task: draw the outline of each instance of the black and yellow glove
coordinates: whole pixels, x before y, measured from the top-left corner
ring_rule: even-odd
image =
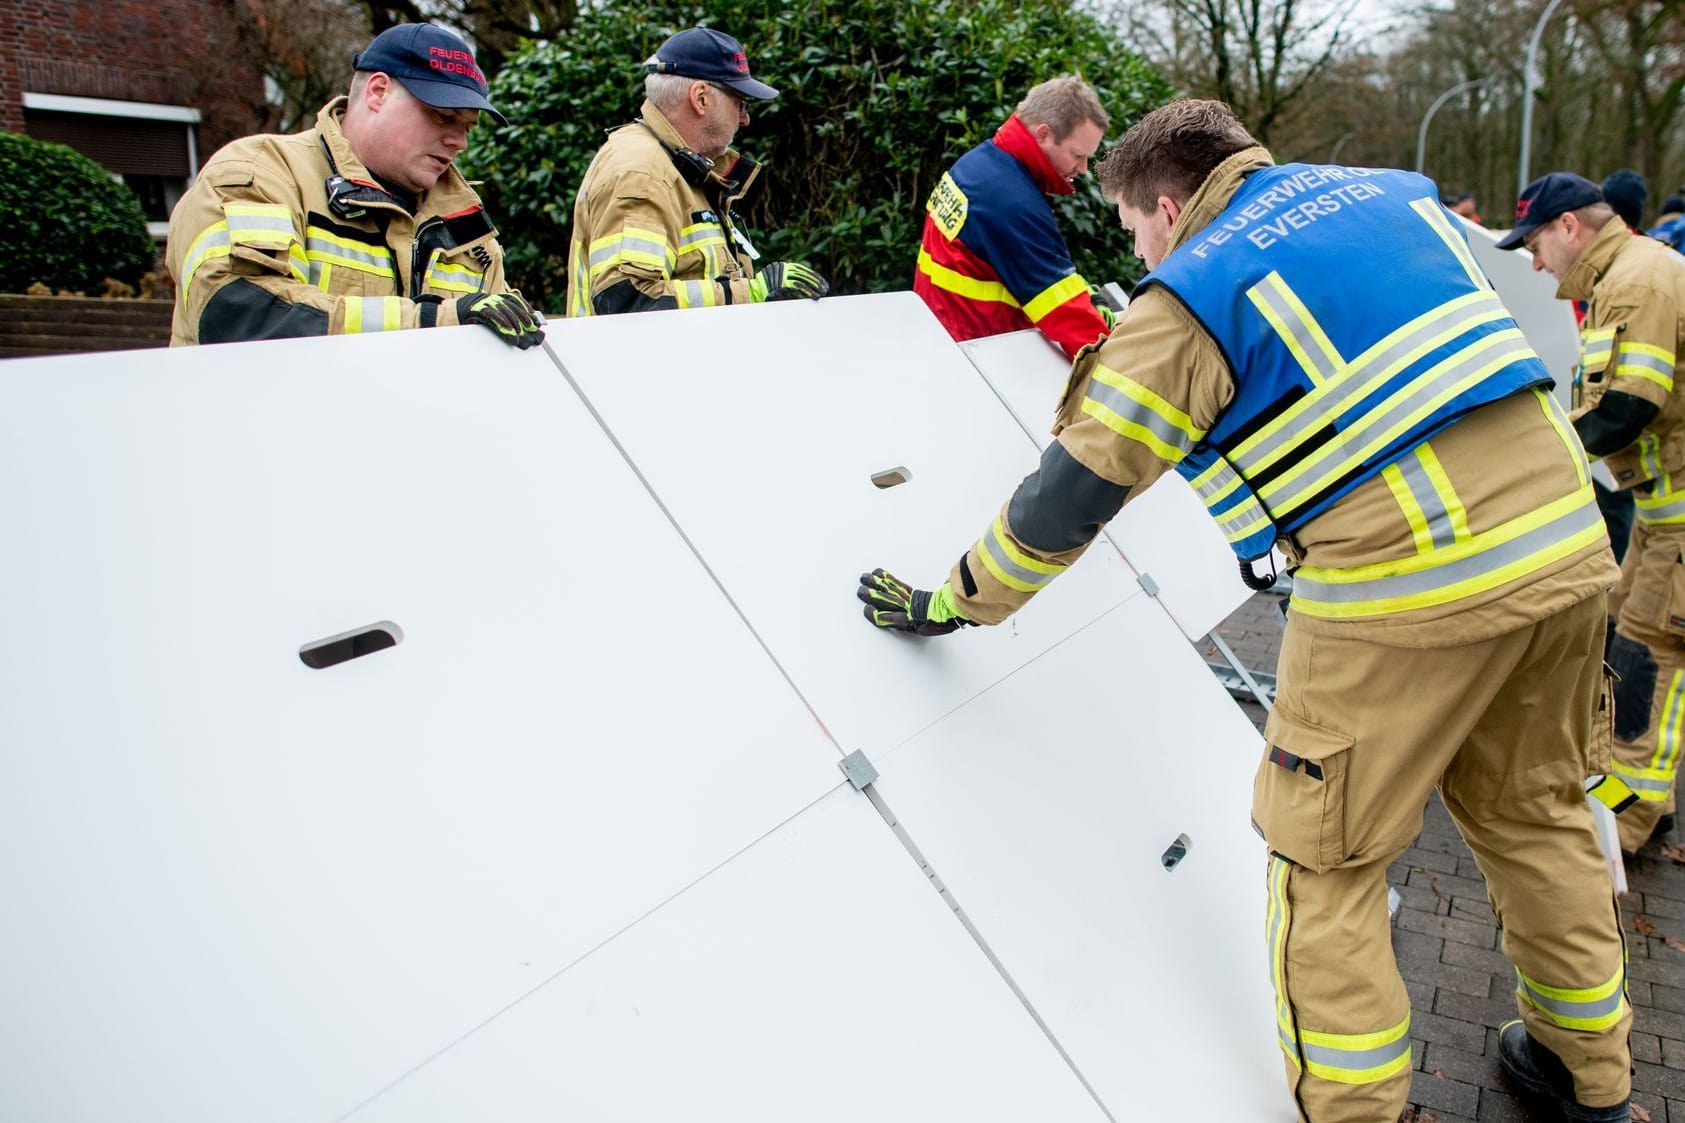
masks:
[[[479,324],[489,329],[504,343],[524,350],[543,343],[543,316],[531,307],[516,290],[497,293],[471,293],[458,298],[452,305],[446,305],[436,296],[420,297],[420,327],[442,326],[453,324]]]
[[[1103,320],[1109,333],[1115,326],[1117,321],[1117,316],[1106,297],[1098,286],[1089,285],[1089,293],[1091,302]]]
[[[864,616],[876,627],[924,636],[945,635],[971,623],[955,611],[951,587],[945,582],[933,592],[913,589],[880,567],[860,577],[857,597],[866,605]]]
[[[754,303],[796,299],[820,299],[829,292],[828,282],[819,273],[803,263],[778,261],[770,263],[758,272],[749,285],[751,299]]]

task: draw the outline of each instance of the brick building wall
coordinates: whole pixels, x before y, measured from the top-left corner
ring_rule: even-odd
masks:
[[[24,92],[174,105],[200,109],[199,150],[205,156],[225,142],[254,129],[262,110],[262,78],[257,72],[229,74],[229,61],[220,51],[220,33],[227,24],[231,0],[0,0],[0,131],[25,132]]]

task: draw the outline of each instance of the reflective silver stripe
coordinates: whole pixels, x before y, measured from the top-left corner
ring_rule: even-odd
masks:
[[[1390,435],[1408,428],[1413,414],[1424,414],[1463,391],[1483,369],[1493,369],[1533,355],[1519,329],[1507,328],[1483,337],[1414,379],[1411,384],[1390,398],[1382,411],[1365,415],[1357,425],[1345,430],[1295,466],[1293,470],[1256,490],[1279,517],[1289,513],[1321,492],[1330,483],[1385,447]],[[1254,474],[1236,456],[1237,466],[1245,477]]]
[[[1548,996],[1540,991],[1534,983],[1517,969],[1518,989],[1526,1000],[1547,1014],[1552,1020],[1560,1023],[1591,1022],[1618,1019],[1625,999],[1625,989],[1618,975],[1608,994],[1596,999],[1580,1001]],[[1606,988],[1591,988],[1597,990]]]
[[[248,235],[258,233],[275,234],[281,241],[292,241],[295,235],[295,229],[290,219],[275,217],[261,217],[248,215],[228,214],[225,218],[234,242],[241,243],[251,240]]]
[[[1440,342],[1453,339],[1474,328],[1509,314],[1497,297],[1487,290],[1449,314],[1441,306],[1419,317],[1393,343],[1352,367],[1345,376],[1308,394],[1272,424],[1237,446],[1230,457],[1245,467],[1248,475],[1255,475],[1273,463],[1302,440],[1322,430],[1349,407],[1375,390],[1375,380],[1389,376]]]
[[[997,567],[1011,579],[1031,588],[1018,591],[1033,591],[1050,582],[1058,574],[1041,572],[1019,564],[1008,555],[1006,545],[998,540],[998,526],[992,526],[979,542],[983,550]]]
[[[1104,407],[1123,420],[1147,430],[1164,444],[1179,451],[1185,456],[1196,444],[1188,433],[1149,407],[1135,400],[1109,384],[1091,378],[1086,397]]]
[[[1599,334],[1595,339],[1588,335],[1582,337],[1582,361],[1589,366],[1592,361],[1598,359],[1607,360],[1614,348],[1614,332],[1610,329],[1594,329],[1600,331],[1607,331],[1607,335]]]
[[[1636,490],[1632,493],[1635,499],[1637,521],[1645,523],[1661,523],[1685,521],[1685,491],[1673,490],[1671,475],[1664,472],[1657,476],[1654,488],[1648,496]]]
[[[312,272],[313,278],[319,271],[319,264],[323,262],[330,264],[349,264],[383,276],[395,276],[394,261],[390,252],[382,250],[365,250],[348,246],[342,242],[315,237],[307,237],[305,248],[307,257],[312,260]]]
[[[713,282],[694,281],[679,282],[675,294],[679,307],[685,308],[710,306],[716,302],[711,297],[717,292]]]
[[[1622,346],[1617,362],[1618,368],[1640,367],[1657,373],[1671,385],[1675,365],[1657,356],[1627,348]]]
[[[1201,500],[1208,503],[1224,492],[1231,490],[1240,484],[1239,476],[1227,461],[1219,461],[1195,480],[1194,487]]]
[[[1638,441],[1640,461],[1648,479],[1655,479],[1664,475],[1665,471],[1659,456],[1659,438],[1654,433],[1643,433]]]
[[[1675,671],[1664,699],[1656,746],[1652,760],[1652,769],[1665,773],[1671,778],[1676,775],[1681,739],[1681,727],[1685,714],[1685,696],[1680,688],[1685,684],[1685,671]]]
[[[1303,1055],[1308,1065],[1316,1065],[1348,1071],[1360,1071],[1370,1069],[1396,1061],[1410,1052],[1410,1039],[1407,1031],[1397,1040],[1374,1048],[1346,1050],[1321,1044],[1313,1044],[1308,1040],[1302,1043]]]
[[[1646,776],[1638,770],[1632,770],[1615,760],[1613,770],[1639,797],[1655,801],[1661,801],[1674,789],[1675,777],[1664,779]]]
[[[193,243],[188,261],[184,265],[183,273],[190,279],[206,259],[216,255],[211,252],[218,249],[228,249],[232,244],[232,240],[227,230],[219,222]]]
[[[1330,358],[1301,313],[1289,305],[1281,289],[1283,283],[1278,274],[1272,273],[1249,290],[1248,297],[1272,310],[1278,321],[1275,325],[1278,330],[1284,329],[1303,357],[1309,361],[1314,369],[1307,372],[1318,385],[1331,384],[1341,376],[1341,367],[1330,364]]]
[[[1323,602],[1350,604],[1409,596],[1427,592],[1479,577],[1527,557],[1555,543],[1602,524],[1601,515],[1594,503],[1587,502],[1554,519],[1504,542],[1463,558],[1417,572],[1348,583],[1325,583],[1300,570],[1295,574],[1295,590],[1302,590],[1307,599]]]
[[[1268,881],[1267,948],[1270,974],[1276,1001],[1276,1017],[1278,1041],[1283,1051],[1295,1066],[1302,1066],[1297,1040],[1293,1028],[1291,1008],[1288,1003],[1282,967],[1285,956],[1285,932],[1287,912],[1286,881],[1291,868],[1284,859],[1271,854]]]
[[[726,240],[723,228],[716,225],[696,227],[681,235],[679,242],[679,250],[681,254],[691,248],[713,244],[725,244]]]
[[[1233,541],[1245,537],[1259,524],[1269,521],[1267,514],[1255,499],[1249,498],[1234,508],[1212,516],[1217,520],[1220,530],[1228,540]]]
[[[1449,512],[1417,456],[1408,454],[1393,462],[1426,520],[1430,540],[1435,548],[1444,548],[1454,544],[1456,539]]]
[[[624,236],[590,254],[589,267],[592,275],[596,275],[609,265],[623,259],[640,260],[645,257],[661,263],[668,259],[668,248],[664,243],[648,239]]]

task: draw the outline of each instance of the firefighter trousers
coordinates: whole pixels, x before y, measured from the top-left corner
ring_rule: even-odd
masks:
[[[1685,562],[1685,526],[1653,526],[1640,521],[1633,528],[1619,583],[1609,601],[1617,625],[1606,657],[1619,677],[1616,685],[1614,771],[1639,798],[1617,815],[1621,849],[1633,853],[1647,841],[1661,816],[1674,812],[1676,776],[1685,729]]]
[[[1411,649],[1289,627],[1278,666],[1278,700],[1266,727],[1267,753],[1255,780],[1253,813],[1270,846],[1267,934],[1276,998],[1276,1022],[1289,1082],[1302,1119],[1315,1123],[1396,1123],[1410,1090],[1410,1003],[1391,948],[1385,873],[1419,834],[1430,791],[1436,786],[1486,878],[1489,900],[1502,927],[1502,951],[1517,970],[1517,1008],[1532,1035],[1558,1055],[1574,1075],[1578,1100],[1593,1107],[1620,1103],[1629,1094],[1629,1006],[1625,999],[1624,949],[1609,871],[1596,841],[1583,778],[1607,765],[1607,689],[1602,667],[1606,598],[1601,594],[1546,619],[1494,638],[1453,648]]]

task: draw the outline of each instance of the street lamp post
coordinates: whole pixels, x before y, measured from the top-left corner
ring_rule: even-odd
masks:
[[[1550,0],[1532,31],[1524,64],[1521,135],[1517,195],[1518,199],[1529,180],[1529,166],[1533,100],[1537,85],[1535,62],[1544,27],[1562,0]]]
[[[1418,174],[1424,173],[1425,145],[1429,124],[1440,107],[1450,98],[1463,91],[1488,84],[1494,81],[1493,76],[1462,82],[1442,92],[1429,107],[1421,122],[1418,132],[1415,169]]]

